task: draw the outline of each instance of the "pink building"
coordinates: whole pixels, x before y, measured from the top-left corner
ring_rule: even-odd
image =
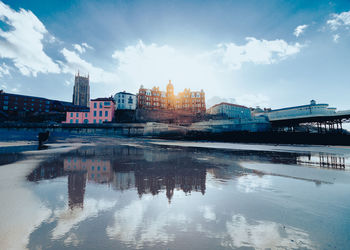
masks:
[[[110,122],[112,121],[114,117],[115,107],[115,101],[111,98],[98,98],[90,101],[90,111],[88,112],[67,112],[66,115],[66,120],[62,123],[91,124]]]

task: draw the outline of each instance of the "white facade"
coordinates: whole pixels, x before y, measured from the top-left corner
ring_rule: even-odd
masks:
[[[336,113],[336,108],[332,108],[327,104],[317,104],[313,99],[309,105],[298,106],[279,109],[267,111],[267,112],[258,113],[254,114],[257,116],[264,115],[268,117],[270,121],[288,119],[298,118],[312,116],[320,116],[335,115]]]
[[[116,109],[129,110],[135,110],[136,108],[137,102],[136,95],[129,93],[125,92],[120,92],[116,94],[115,93],[114,99],[116,103]]]
[[[228,103],[221,103],[215,105],[207,110],[208,115],[209,114],[218,115],[226,115],[228,118],[233,119],[251,119],[251,113],[250,109],[244,106]]]

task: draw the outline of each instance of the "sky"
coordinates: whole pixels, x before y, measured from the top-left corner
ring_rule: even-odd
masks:
[[[107,97],[121,91],[136,93],[141,85],[147,88],[158,86],[164,91],[169,80],[174,84],[176,94],[187,87],[194,91],[205,90],[208,107],[218,102],[225,101],[252,107],[258,106],[276,108],[307,104],[312,98],[319,103],[328,103],[339,110],[350,109],[348,94],[350,90],[350,1],[297,0],[291,1],[274,0],[238,1],[228,0],[212,1],[152,1],[50,0],[0,1],[0,88],[7,92],[71,101],[75,74],[90,75],[90,98]]]

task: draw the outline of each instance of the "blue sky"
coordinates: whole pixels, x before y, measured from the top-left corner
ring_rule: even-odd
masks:
[[[176,92],[189,88],[196,90],[205,89],[208,105],[221,101],[229,101],[248,106],[257,106],[277,108],[308,103],[312,99],[343,109],[350,109],[347,92],[350,92],[350,1],[344,1],[139,1],[64,1],[60,0],[40,1],[11,1],[0,1],[0,88],[6,91],[71,101],[74,75],[78,70],[83,74],[90,73],[92,98],[108,96],[123,90],[136,93],[141,84],[150,88],[155,85],[163,89],[170,78],[174,84]]]

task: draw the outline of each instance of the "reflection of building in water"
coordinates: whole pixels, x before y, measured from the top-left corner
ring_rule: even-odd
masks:
[[[68,184],[69,206],[72,210],[75,207],[79,207],[83,208],[84,197],[86,184],[86,180],[93,181],[99,183],[109,183],[113,178],[110,161],[106,160],[94,159],[90,159],[71,157],[67,157],[69,158],[64,159],[64,169],[68,174]]]
[[[86,171],[87,173],[87,178],[89,181],[93,181],[99,183],[109,183],[112,181],[113,177],[113,171],[111,168],[111,164],[109,160],[94,159],[78,158],[74,157],[71,157],[64,159],[64,170],[67,171]]]
[[[83,208],[84,196],[85,192],[86,180],[86,172],[80,171],[70,171],[68,174],[68,199],[69,197],[68,204],[71,209],[75,207],[79,207]]]
[[[53,179],[65,175],[63,165],[61,160],[54,158],[54,160],[52,161],[46,161],[42,163],[27,177],[29,181],[38,181],[48,179]]]
[[[114,188],[118,190],[125,190],[130,189],[135,187],[135,175],[133,171],[129,171],[131,172],[116,172],[114,176],[113,183]]]
[[[175,190],[182,190],[186,193],[190,193],[192,191],[200,192],[204,195],[206,187],[206,169],[180,169],[176,170],[175,168],[162,168],[149,170],[145,168],[141,170],[126,172],[116,172],[114,178],[113,185],[116,189],[121,190],[129,189],[135,187],[137,189],[139,196],[149,193],[156,195],[162,190],[166,190],[166,195],[170,202]]]
[[[345,161],[345,157],[328,154],[318,153],[320,154],[315,155],[301,156],[297,157],[297,162],[298,164],[316,166],[326,168],[345,169],[346,165]]]

